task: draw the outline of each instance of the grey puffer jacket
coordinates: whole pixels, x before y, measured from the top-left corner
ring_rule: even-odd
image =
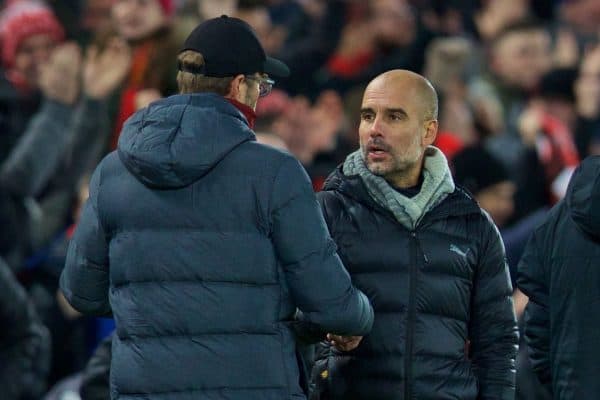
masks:
[[[133,116],[126,124],[116,153],[109,154],[96,169],[90,187],[90,196],[69,249],[60,285],[71,305],[86,313],[113,314],[117,325],[112,348],[111,383],[112,399],[250,399],[273,400],[306,398],[301,387],[294,331],[296,310],[301,309],[305,322],[325,331],[366,334],[373,323],[373,311],[366,297],[351,285],[350,279],[336,253],[307,176],[298,161],[290,155],[256,142],[243,114],[222,97],[213,94],[176,95],[156,102]]]

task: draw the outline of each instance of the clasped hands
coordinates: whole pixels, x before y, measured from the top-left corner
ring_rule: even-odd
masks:
[[[328,342],[338,350],[345,352],[353,350],[358,347],[363,337],[361,336],[341,336],[329,333],[328,333],[326,337]]]

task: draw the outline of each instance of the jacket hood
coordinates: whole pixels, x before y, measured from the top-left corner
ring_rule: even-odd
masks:
[[[158,188],[174,188],[186,186],[199,179],[206,174],[230,152],[240,144],[250,140],[255,140],[255,136],[242,113],[220,95],[209,93],[177,95],[162,99],[135,113],[125,124],[119,139],[118,152],[120,158],[130,172],[136,176],[145,185]]]
[[[582,230],[596,238],[600,238],[600,156],[591,156],[583,160],[574,173],[572,177],[567,190],[566,199],[568,209],[573,220]]]

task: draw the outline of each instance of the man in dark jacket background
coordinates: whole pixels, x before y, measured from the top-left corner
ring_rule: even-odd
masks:
[[[600,399],[600,342],[598,317],[600,308],[600,156],[591,156],[582,162],[572,176],[565,198],[550,211],[544,223],[535,230],[528,243],[518,268],[518,286],[530,299],[525,311],[525,337],[532,365],[542,383],[546,385],[556,400],[586,399]]]
[[[308,178],[299,162],[288,154],[256,142],[252,128],[257,97],[268,94],[273,83],[268,76],[285,76],[290,72],[284,64],[266,56],[251,27],[239,19],[224,16],[201,23],[187,38],[179,58],[178,84],[181,94],[157,101],[130,118],[123,129],[117,151],[108,155],[98,166],[90,182],[90,195],[70,246],[60,285],[67,299],[79,312],[114,316],[117,330],[112,342],[111,395],[114,399],[276,399],[303,399],[296,345],[297,314],[303,316],[300,322],[318,330],[355,335],[368,334],[373,322],[373,311],[366,297],[351,285],[350,278],[337,255]]]
[[[46,389],[46,380],[50,367],[51,348],[49,332],[38,317],[33,305],[30,301],[25,290],[19,283],[6,263],[0,257],[0,323],[2,327],[0,334],[0,391],[2,400],[28,400],[41,398]]]
[[[349,155],[343,165],[330,176],[319,199],[332,236],[339,247],[339,253],[354,282],[372,301],[376,316],[372,332],[361,341],[357,338],[329,335],[329,346],[321,348],[313,376],[325,399],[464,399],[514,399],[515,363],[518,336],[511,295],[512,291],[501,238],[491,219],[466,192],[455,186],[445,156],[432,145],[437,133],[437,96],[431,84],[421,76],[405,70],[393,70],[378,76],[366,88],[361,107],[359,135],[361,149]]]

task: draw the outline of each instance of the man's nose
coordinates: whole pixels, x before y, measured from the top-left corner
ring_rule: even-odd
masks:
[[[373,122],[370,127],[369,134],[372,137],[382,136],[383,131],[382,130],[382,124],[381,117],[377,116],[376,116],[373,121]]]

